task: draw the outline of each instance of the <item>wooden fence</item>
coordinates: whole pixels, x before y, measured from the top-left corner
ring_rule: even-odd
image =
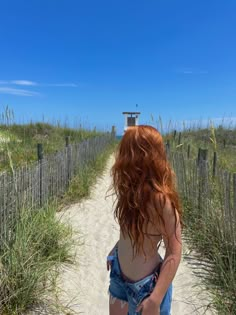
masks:
[[[38,145],[39,160],[26,166],[20,168],[15,171],[13,175],[5,172],[0,175],[0,241],[5,240],[9,237],[9,233],[11,229],[11,225],[14,221],[19,210],[24,207],[38,208],[42,206],[52,197],[62,194],[68,186],[70,181],[79,169],[83,168],[88,162],[96,158],[114,139],[114,132],[99,136],[93,137],[76,144],[71,144],[67,141],[64,149],[54,154],[43,157],[40,145]]]
[[[206,150],[199,151],[198,157],[190,160],[188,151],[181,150],[178,152],[172,152],[167,145],[167,147],[169,158],[176,174],[178,189],[182,197],[189,202],[195,214],[200,216],[198,217],[205,220],[212,220],[213,218],[217,218],[217,222],[221,225],[217,227],[219,232],[226,236],[236,247],[236,173],[231,173],[217,166],[215,162],[215,154],[212,162],[208,160]]]

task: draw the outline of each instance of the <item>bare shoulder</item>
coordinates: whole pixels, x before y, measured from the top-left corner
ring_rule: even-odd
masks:
[[[177,210],[173,205],[169,198],[167,196],[166,198],[163,210],[163,218],[169,221],[170,220],[176,219],[178,221],[175,223],[179,223],[179,214]]]
[[[154,212],[152,211],[157,212],[162,216],[170,216],[175,214],[175,212],[177,212],[173,205],[171,201],[168,197],[163,194],[159,193],[154,193],[149,204],[152,214]]]
[[[181,232],[181,226],[180,221],[179,214],[176,208],[172,205],[171,201],[167,198],[163,210],[163,218],[164,226],[160,226],[160,230],[163,236],[163,238],[167,253],[174,253],[178,255],[180,258],[181,254],[182,247]]]
[[[177,210],[173,205],[171,201],[168,197],[161,194],[155,194],[155,196],[153,196],[152,209],[156,209],[151,211],[153,211],[158,212],[156,223],[158,229],[162,234],[167,233],[168,235],[172,234],[176,232],[176,230],[180,228],[180,221],[179,214]]]

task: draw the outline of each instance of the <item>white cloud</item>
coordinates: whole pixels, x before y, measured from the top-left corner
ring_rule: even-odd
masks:
[[[73,83],[56,83],[42,84],[37,82],[26,80],[9,80],[11,81],[0,80],[0,90],[0,94],[5,94],[21,96],[40,96],[41,94],[37,92],[32,91],[28,89],[24,89],[12,87],[10,86],[18,85],[16,86],[34,87],[34,86],[41,87],[71,87],[73,88],[78,86],[77,84]],[[1,85],[9,85],[7,86],[2,87],[1,88]]]
[[[53,87],[78,87],[78,85],[74,83],[40,83],[28,80],[12,80],[10,81],[0,80],[0,85],[7,85],[5,84],[12,85],[29,86],[36,86]]]
[[[192,68],[180,68],[176,69],[176,71],[177,73],[186,74],[198,75],[203,74],[208,74],[208,71],[207,70]]]
[[[52,84],[43,84],[43,86],[54,87],[77,87],[78,85],[74,83],[54,83]]]
[[[39,93],[28,90],[20,89],[18,89],[7,87],[0,87],[0,94],[6,94],[22,96],[38,96],[41,94]]]
[[[32,81],[26,80],[14,80],[10,81],[10,84],[20,85],[27,86],[33,86],[38,85],[37,83]]]
[[[183,70],[182,73],[185,74],[193,74],[193,71],[191,70]]]

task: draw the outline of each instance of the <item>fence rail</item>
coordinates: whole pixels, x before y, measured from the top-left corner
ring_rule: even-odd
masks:
[[[68,186],[70,181],[79,169],[83,168],[88,162],[95,159],[114,139],[114,132],[98,136],[82,141],[81,143],[71,144],[67,141],[64,149],[56,153],[44,157],[40,154],[38,161],[26,166],[20,168],[14,171],[14,175],[5,172],[0,174],[0,241],[8,239],[11,229],[11,225],[14,221],[19,210],[23,207],[37,208],[42,206],[52,197],[62,194]]]

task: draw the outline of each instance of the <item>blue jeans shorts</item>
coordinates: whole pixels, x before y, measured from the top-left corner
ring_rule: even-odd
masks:
[[[137,307],[144,299],[150,295],[154,288],[159,274],[162,262],[161,263],[153,272],[153,273],[140,280],[136,282],[129,282],[122,274],[118,258],[118,249],[119,248],[115,247],[114,258],[111,263],[110,278],[110,283],[109,287],[108,292],[111,296],[111,302],[115,300],[115,298],[121,300],[121,306],[128,302],[128,315],[141,315],[141,312],[136,312]],[[160,315],[170,315],[171,306],[172,298],[172,283],[171,283],[161,303],[160,308]],[[164,260],[161,258],[162,261]]]

